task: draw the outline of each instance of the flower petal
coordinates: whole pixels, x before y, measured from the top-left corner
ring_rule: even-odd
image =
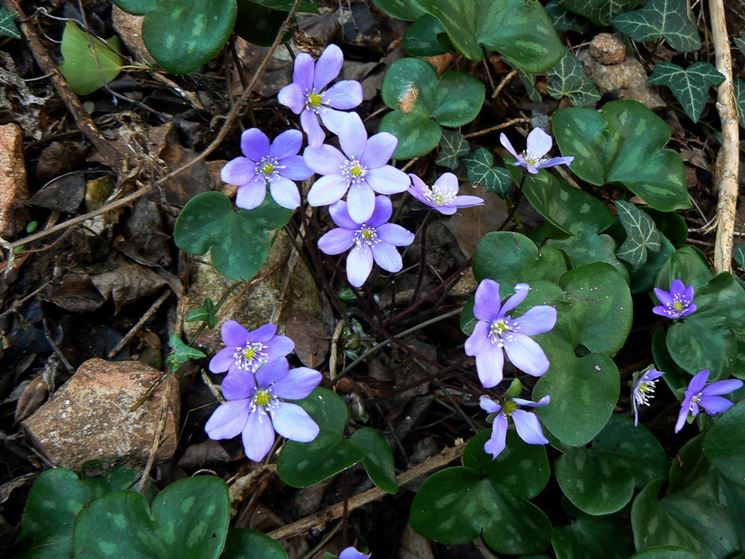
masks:
[[[369,169],[366,178],[367,182],[377,193],[387,195],[404,192],[409,188],[410,180],[408,176],[403,172],[389,165],[381,167]]]
[[[402,259],[401,256],[395,247],[385,242],[381,242],[373,246],[372,249],[373,256],[375,261],[379,267],[389,272],[394,273],[399,272],[403,267]]]
[[[663,306],[672,305],[674,301],[672,294],[659,288],[654,287],[654,293],[658,300]]]
[[[489,322],[496,320],[500,315],[501,303],[498,283],[490,279],[486,279],[481,281],[476,291],[475,295],[474,314],[477,319]]]
[[[528,407],[532,408],[543,407],[550,403],[550,395],[545,395],[536,402],[520,398],[512,398],[512,401],[522,407]]]
[[[349,117],[349,113],[333,109],[327,106],[323,106],[318,109],[321,120],[327,129],[334,134],[338,135],[345,119]]]
[[[275,382],[274,387],[274,393],[279,397],[286,400],[300,400],[307,397],[321,382],[323,377],[319,371],[305,367],[299,367],[289,371],[287,375]]]
[[[502,349],[493,344],[489,343],[487,347],[476,355],[476,363],[478,375],[482,385],[486,388],[491,388],[499,384],[503,378],[503,373],[504,355]]]
[[[447,172],[440,176],[435,182],[433,186],[433,190],[435,189],[443,194],[450,195],[457,195],[459,188],[459,183],[457,177],[452,173]]]
[[[326,87],[330,82],[338,76],[342,68],[343,62],[343,54],[340,48],[336,44],[331,44],[323,51],[316,64],[315,69],[315,74],[313,82],[313,87],[316,91],[320,91]]]
[[[479,405],[481,409],[488,413],[497,413],[501,410],[501,405],[496,402],[486,395],[482,395],[479,401]]]
[[[675,427],[674,432],[677,433],[682,429],[686,422],[688,416],[689,410],[689,400],[685,399],[682,401],[678,417]]]
[[[392,215],[393,210],[392,205],[392,201],[386,196],[375,196],[374,209],[372,216],[367,220],[367,224],[371,226],[376,227],[385,223],[388,222]]]
[[[241,136],[241,150],[245,156],[254,161],[258,161],[263,157],[269,154],[270,142],[268,137],[264,132],[257,128],[252,128],[244,131]]]
[[[276,334],[277,330],[277,326],[272,323],[267,323],[254,330],[249,332],[248,341],[252,342],[258,342],[265,343],[271,340]]]
[[[379,238],[383,240],[384,242],[394,246],[407,246],[413,243],[415,236],[413,233],[398,225],[390,223],[385,223],[377,227],[377,231]]]
[[[255,374],[256,383],[259,389],[265,389],[277,382],[288,374],[289,370],[289,364],[286,358],[280,357],[267,362],[267,363],[260,367]]]
[[[316,438],[319,432],[319,427],[315,422],[303,408],[296,404],[281,402],[278,406],[272,413],[272,420],[274,428],[278,434],[290,440],[301,442],[311,442]]]
[[[309,178],[313,175],[313,171],[308,167],[303,156],[297,155],[293,155],[282,159],[278,162],[283,168],[279,170],[279,174],[282,176],[292,180],[305,180]]]
[[[398,144],[398,139],[392,134],[385,132],[381,132],[369,138],[366,148],[360,160],[366,168],[372,169],[381,167],[387,164],[390,160]]]
[[[507,137],[505,133],[500,133],[500,142],[505,149],[517,159],[520,161],[522,160]]]
[[[520,333],[528,336],[532,336],[550,331],[554,327],[557,317],[557,313],[554,307],[543,305],[533,307],[519,317],[514,320],[519,329]]]
[[[511,337],[505,339],[505,343],[504,348],[507,355],[512,364],[522,371],[533,376],[542,376],[548,369],[550,364],[545,354],[542,349],[537,343],[527,336],[519,333],[513,333]]]
[[[351,218],[357,223],[362,224],[368,221],[373,215],[375,209],[376,203],[375,195],[373,191],[365,182],[355,184],[351,184],[347,198],[347,208]]]
[[[269,417],[257,409],[253,412],[249,414],[248,420],[242,435],[242,439],[245,453],[247,458],[256,462],[260,461],[268,454],[271,449],[275,439],[275,432]]]
[[[288,107],[294,114],[299,114],[305,108],[306,98],[301,87],[296,83],[292,83],[283,87],[278,94],[278,102],[284,106]]]
[[[235,368],[224,378],[221,387],[222,394],[227,401],[232,401],[250,398],[253,394],[255,390],[255,385],[253,373],[242,369]]]
[[[222,373],[228,371],[234,360],[235,347],[225,347],[214,355],[210,361],[208,368],[212,373]]]
[[[545,155],[552,148],[552,138],[541,127],[535,127],[528,135],[526,145],[526,151],[532,159],[539,159]]]
[[[349,213],[347,203],[341,200],[329,206],[329,212],[334,223],[340,227],[355,231],[359,228],[359,224],[353,221]]]
[[[248,330],[236,321],[232,320],[229,320],[224,322],[221,328],[221,333],[223,342],[226,346],[235,347],[242,346],[249,340],[250,334]]]
[[[512,418],[518,434],[522,440],[529,444],[537,445],[542,444],[548,444],[548,440],[545,437],[538,418],[535,413],[517,409],[513,411]]]
[[[362,248],[355,245],[350,252],[347,258],[346,267],[348,281],[353,286],[358,288],[366,281],[372,269],[373,259],[372,253],[369,248]]]
[[[248,210],[253,209],[261,205],[266,196],[266,186],[257,181],[238,187],[236,198],[236,206],[240,208]]]
[[[322,145],[325,138],[325,134],[318,121],[318,117],[315,112],[307,109],[301,112],[300,119],[301,126],[308,138],[308,145],[312,147],[317,147]]]
[[[209,438],[214,440],[229,439],[235,437],[243,431],[247,423],[249,412],[249,402],[246,400],[237,400],[223,403],[215,409],[205,426],[205,430]]]
[[[293,210],[300,206],[300,194],[297,185],[292,181],[279,175],[270,182],[270,190],[272,197],[278,205],[288,209]]]
[[[302,92],[307,92],[312,88],[313,84],[315,69],[315,63],[312,57],[307,53],[300,53],[295,59],[293,74],[293,82],[299,86]]]
[[[277,136],[271,144],[269,150],[269,155],[280,160],[293,155],[297,155],[302,146],[303,136],[299,130],[286,130]]]
[[[352,109],[360,105],[363,100],[363,90],[360,82],[353,80],[344,80],[338,82],[324,92],[324,101],[330,106],[336,109],[347,110]]]
[[[491,344],[488,337],[489,329],[489,323],[482,321],[478,321],[473,331],[466,341],[464,347],[466,355],[471,356],[475,356],[486,350]]]
[[[700,393],[703,389],[707,382],[710,375],[710,370],[706,369],[700,370],[700,372],[693,376],[685,392],[686,396],[690,395],[694,395]]]
[[[506,300],[499,314],[503,316],[517,307],[526,298],[529,293],[529,285],[525,283],[517,283],[514,288],[515,293]]]
[[[730,408],[733,404],[733,402],[721,396],[710,396],[703,395],[699,403],[709,415],[714,415],[722,413]]]
[[[344,156],[337,148],[324,144],[318,147],[309,147],[304,150],[303,157],[306,165],[315,172],[321,175],[340,175],[342,168],[346,161]]]
[[[671,295],[683,295],[685,291],[685,284],[681,280],[676,278],[671,281],[670,287],[670,291]]]
[[[455,206],[459,208],[464,208],[478,206],[482,205],[486,202],[480,197],[476,196],[463,195],[461,196],[456,196],[452,203]]]
[[[221,180],[226,183],[240,186],[248,183],[254,180],[255,176],[255,162],[245,157],[238,157],[228,162],[221,170]]]
[[[496,459],[506,446],[506,438],[508,426],[507,418],[503,414],[499,414],[495,417],[492,429],[492,434],[488,441],[484,444],[484,451],[489,454],[491,454],[493,459]]]
[[[274,360],[287,355],[293,351],[295,346],[293,340],[286,336],[277,335],[268,344],[268,349],[266,350],[267,356],[267,362],[270,362]]]
[[[557,166],[561,165],[565,165],[569,166],[572,162],[574,160],[574,156],[567,156],[565,157],[557,157],[551,158],[539,164],[537,168],[545,168]]]
[[[364,152],[367,144],[367,132],[363,122],[357,113],[349,113],[341,122],[338,136],[341,148],[348,159],[360,159]]]
[[[703,396],[707,396],[728,394],[737,390],[743,386],[743,380],[729,379],[727,380],[717,381],[704,388],[701,392]]]
[[[321,251],[328,255],[337,255],[347,251],[355,244],[354,238],[355,232],[351,230],[342,228],[335,228],[324,234],[318,241],[318,246]]]
[[[347,180],[340,175],[327,175],[319,178],[312,186],[308,194],[307,199],[310,206],[322,206],[329,205],[341,199],[347,191],[349,184]]]

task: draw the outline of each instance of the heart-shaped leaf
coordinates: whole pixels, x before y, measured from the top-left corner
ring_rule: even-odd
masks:
[[[647,0],[643,7],[636,11],[623,13],[613,18],[612,22],[615,27],[636,41],[644,42],[664,38],[673,49],[682,52],[688,52],[698,50],[702,46],[696,25],[689,16],[687,3],[682,0]]]
[[[402,42],[402,46],[405,52],[411,56],[436,56],[448,52],[452,47],[444,29],[438,20],[428,14],[423,14],[416,22],[406,28]]]
[[[616,242],[612,237],[606,234],[599,235],[588,231],[584,231],[577,235],[574,235],[562,240],[551,240],[550,246],[561,249],[568,256],[572,269],[597,262],[604,262],[611,265],[622,274],[624,278],[628,278],[628,272],[626,267],[616,256]]]
[[[652,207],[664,211],[689,208],[690,204],[687,193],[682,160],[678,153],[663,148],[670,138],[670,128],[663,120],[645,106],[635,101],[624,100],[607,103],[600,111],[583,108],[560,109],[553,115],[553,130],[563,155],[573,155],[572,171],[584,180],[599,186],[610,183],[621,183]]]
[[[486,148],[481,147],[476,149],[463,159],[468,175],[469,181],[474,185],[480,185],[486,190],[494,193],[501,197],[505,197],[512,182],[510,175],[504,167],[493,167],[494,158],[491,152]]]
[[[59,70],[65,77],[73,91],[80,95],[87,95],[106,85],[118,75],[123,65],[123,61],[117,52],[119,45],[118,37],[110,39],[109,43],[105,43],[94,36],[80,29],[76,23],[68,21],[65,26],[62,39],[61,50],[64,61]]]
[[[627,516],[618,514],[599,517],[595,517],[582,514],[570,525],[554,530],[551,544],[558,559],[594,559],[601,557],[608,559],[627,559],[633,552],[633,541],[629,532],[629,522]]]
[[[280,544],[270,537],[260,531],[237,528],[233,528],[229,531],[223,554],[219,557],[222,559],[287,559],[287,554]]]
[[[227,487],[220,478],[201,476],[176,481],[163,490],[150,505],[145,497],[133,491],[111,493],[95,500],[80,512],[75,525],[74,546],[75,556],[96,559],[112,557],[127,557],[131,559],[149,559],[153,557],[180,559],[207,559],[219,557],[224,545],[230,517],[230,504]]]
[[[647,260],[647,251],[658,252],[661,247],[661,237],[655,226],[654,221],[634,204],[618,200],[616,204],[617,214],[621,224],[626,232],[627,236],[617,253],[618,257],[630,263],[633,271],[637,271]]]
[[[213,266],[218,272],[231,279],[238,280],[247,280],[254,277],[266,259],[271,245],[269,231],[282,227],[288,222],[293,212],[279,206],[268,195],[259,208],[251,210],[234,210],[232,203],[222,192],[206,192],[193,197],[182,210],[175,224],[174,239],[178,247],[190,254],[201,255],[210,251]]]
[[[686,114],[693,122],[698,122],[709,97],[709,89],[721,83],[726,78],[709,62],[697,62],[685,68],[669,62],[662,62],[657,64],[654,71],[648,80],[648,84],[668,87],[680,104]]]
[[[562,490],[572,503],[586,513],[593,515],[605,515],[619,511],[629,503],[633,495],[634,488],[640,488],[653,479],[666,476],[668,463],[664,449],[653,435],[642,426],[635,428],[630,418],[613,416],[602,432],[595,437],[588,448],[583,447],[570,449],[555,462],[556,478]]]
[[[457,168],[459,164],[459,159],[470,151],[470,147],[464,136],[459,132],[455,130],[443,130],[439,152],[435,162],[436,164],[453,170]]]
[[[685,285],[692,285],[697,289],[708,283],[712,279],[712,274],[709,268],[704,255],[697,249],[691,246],[686,246],[679,249],[672,254],[667,262],[660,271],[656,281],[656,286],[665,290],[669,290],[671,283],[674,279],[680,279]]]
[[[547,93],[556,100],[567,96],[574,106],[585,106],[593,104],[600,100],[600,94],[592,81],[586,74],[581,63],[567,48],[559,62],[548,71],[546,87]]]
[[[20,40],[22,36],[15,22],[16,12],[7,9],[3,7],[0,7],[0,36],[5,36]]]
[[[745,485],[745,401],[741,401],[733,406],[717,419],[715,423],[705,435],[703,443],[703,451],[715,467],[728,479],[737,484]]]
[[[608,26],[613,18],[618,14],[632,10],[642,3],[642,0],[558,0],[558,4],[569,11],[587,18],[597,25],[603,27]]]

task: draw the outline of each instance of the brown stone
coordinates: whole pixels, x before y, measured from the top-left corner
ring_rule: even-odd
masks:
[[[149,457],[163,412],[166,414],[155,459],[170,459],[177,448],[177,434],[180,405],[177,379],[170,374],[136,410],[130,410],[133,404],[147,392],[163,373],[137,361],[111,362],[100,359],[90,359],[82,364],[71,378],[55,393],[53,397],[22,424],[31,442],[56,466],[78,468],[88,460],[96,458],[108,459],[123,458],[135,464],[144,464]]]
[[[624,61],[626,57],[626,49],[624,43],[617,37],[609,33],[600,33],[593,38],[589,46],[589,52],[593,59],[605,65],[611,65],[618,64]]]
[[[28,186],[22,144],[22,130],[18,125],[12,124],[0,125],[0,235],[7,237],[13,236],[24,227],[28,215],[26,208],[20,205],[28,198]]]

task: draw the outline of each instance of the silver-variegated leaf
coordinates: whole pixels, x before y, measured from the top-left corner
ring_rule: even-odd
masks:
[[[614,26],[634,40],[639,42],[650,41],[664,38],[673,49],[682,52],[688,52],[698,50],[702,46],[697,28],[688,13],[687,2],[683,0],[648,0],[641,9],[631,12],[623,13],[613,18],[612,22]]]
[[[618,200],[616,204],[618,217],[627,234],[627,238],[619,248],[617,254],[619,258],[631,264],[634,271],[638,270],[647,260],[648,251],[659,251],[661,244],[661,239],[653,221],[649,216],[633,204]]]
[[[558,0],[558,5],[569,11],[587,18],[600,27],[609,25],[611,20],[617,15],[634,9],[642,3],[642,0]]]
[[[471,150],[468,142],[462,134],[456,130],[443,130],[441,139],[439,152],[435,162],[438,165],[451,169],[455,169],[458,167],[460,158],[465,155]]]
[[[587,106],[595,103],[600,99],[600,95],[594,84],[585,73],[581,62],[567,49],[564,55],[560,60],[547,74],[547,92],[552,98],[559,99],[568,97],[574,106]]]
[[[685,68],[669,62],[661,62],[656,66],[654,71],[648,80],[648,84],[668,87],[673,94],[688,117],[697,123],[709,97],[709,89],[721,83],[726,78],[709,62],[697,62]]]

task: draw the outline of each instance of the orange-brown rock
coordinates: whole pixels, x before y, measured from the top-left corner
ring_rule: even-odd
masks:
[[[123,458],[135,464],[143,464],[148,460],[163,412],[165,418],[156,455],[157,459],[170,459],[176,450],[179,412],[179,394],[177,378],[169,375],[137,409],[131,410],[132,405],[146,393],[163,373],[137,361],[110,362],[100,359],[92,359],[83,363],[69,380],[42,406],[22,424],[29,439],[54,465],[77,469],[88,460],[96,458],[108,459]]]
[[[28,197],[28,186],[22,144],[22,130],[17,124],[0,125],[0,235],[8,238],[23,229],[27,215],[27,209],[21,205]]]
[[[621,39],[609,33],[600,33],[593,38],[589,46],[589,52],[592,58],[605,65],[611,65],[618,64],[624,61],[626,57],[626,48]]]

